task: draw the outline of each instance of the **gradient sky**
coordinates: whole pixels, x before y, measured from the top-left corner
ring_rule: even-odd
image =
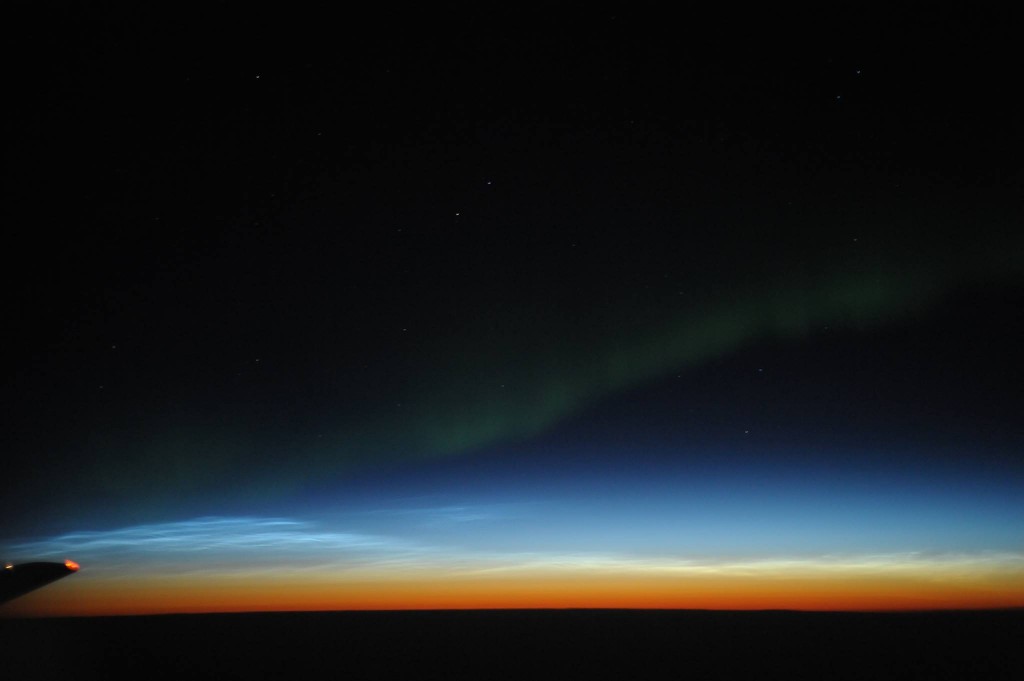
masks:
[[[23,7],[17,49],[32,57],[15,74],[7,223],[15,226],[5,280],[12,351],[5,386],[3,560],[77,560],[81,572],[3,607],[5,615],[116,614],[234,610],[513,607],[896,609],[1024,606],[1024,443],[1022,159],[1019,115],[1006,79],[1017,38],[1012,22],[981,15],[823,15],[810,24],[782,16],[698,17],[682,26],[641,15],[530,14],[476,9],[447,17],[378,14],[327,26],[311,17],[212,12],[205,20],[76,8],[51,17]]]

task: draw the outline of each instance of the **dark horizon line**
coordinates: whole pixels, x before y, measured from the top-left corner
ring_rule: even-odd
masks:
[[[0,612],[0,620],[61,620],[131,618],[160,618],[218,616],[295,615],[329,615],[333,614],[356,615],[392,615],[474,613],[480,614],[553,613],[610,613],[738,614],[849,615],[919,615],[1024,613],[1024,605],[983,608],[852,609],[840,609],[824,610],[789,608],[769,608],[753,609],[731,608],[716,609],[706,608],[675,608],[591,607],[451,608],[340,609],[310,610],[259,610],[105,614],[101,615],[23,615],[9,616]]]

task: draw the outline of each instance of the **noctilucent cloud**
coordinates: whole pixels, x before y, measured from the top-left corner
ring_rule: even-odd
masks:
[[[373,498],[353,498],[342,488],[288,516],[214,516],[69,532],[10,544],[13,557],[60,559],[69,555],[90,568],[76,575],[77,587],[58,585],[24,599],[12,612],[88,613],[205,610],[211,582],[223,591],[225,580],[245,588],[235,601],[214,600],[229,609],[297,608],[508,607],[508,594],[516,594],[520,607],[614,605],[640,587],[637,606],[684,607],[732,606],[730,593],[748,593],[748,607],[779,607],[828,608],[986,607],[1023,596],[1024,559],[1018,530],[1024,523],[1018,481],[953,465],[924,474],[905,466],[880,465],[868,471],[824,466],[809,459],[782,470],[773,464],[703,466],[667,465],[624,472],[600,463],[552,471],[523,470],[522,462],[490,465],[488,478],[453,467],[441,481],[408,479],[377,487]],[[562,579],[594,581],[593,591],[553,600],[545,585]],[[420,582],[421,597],[404,606],[389,598],[394,586]],[[291,606],[281,600],[311,584],[320,584],[317,599],[297,595]],[[494,587],[481,595],[472,588],[483,579]],[[791,594],[792,580],[805,583]],[[860,581],[866,594],[849,587]]]

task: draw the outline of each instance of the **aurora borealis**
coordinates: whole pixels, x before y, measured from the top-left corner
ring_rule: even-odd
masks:
[[[829,20],[823,44],[796,34],[799,55],[768,47],[756,21],[672,30],[637,16],[528,19],[474,11],[436,32],[421,32],[414,17],[337,28],[282,25],[280,40],[263,40],[275,17],[210,17],[207,23],[100,12],[81,35],[75,9],[46,31],[30,27],[21,41],[43,55],[15,81],[18,137],[12,142],[11,223],[18,225],[5,280],[14,351],[4,393],[7,417],[0,557],[7,561],[75,559],[81,573],[4,606],[3,615],[28,616],[279,610],[604,607],[738,609],[885,610],[1024,607],[1024,432],[1021,428],[1024,277],[1019,125],[996,58],[1015,41],[985,18],[897,16],[890,26]]]

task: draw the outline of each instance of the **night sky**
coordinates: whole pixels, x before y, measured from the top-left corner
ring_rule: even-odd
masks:
[[[6,19],[5,352],[1,558],[10,561],[75,559],[82,572],[4,607],[30,615],[292,609],[523,607],[620,607],[870,609],[1024,606],[1024,169],[1019,96],[1019,23],[1013,17],[946,11],[654,15],[630,11],[439,8],[318,15],[309,9],[82,7],[19,3]]]

